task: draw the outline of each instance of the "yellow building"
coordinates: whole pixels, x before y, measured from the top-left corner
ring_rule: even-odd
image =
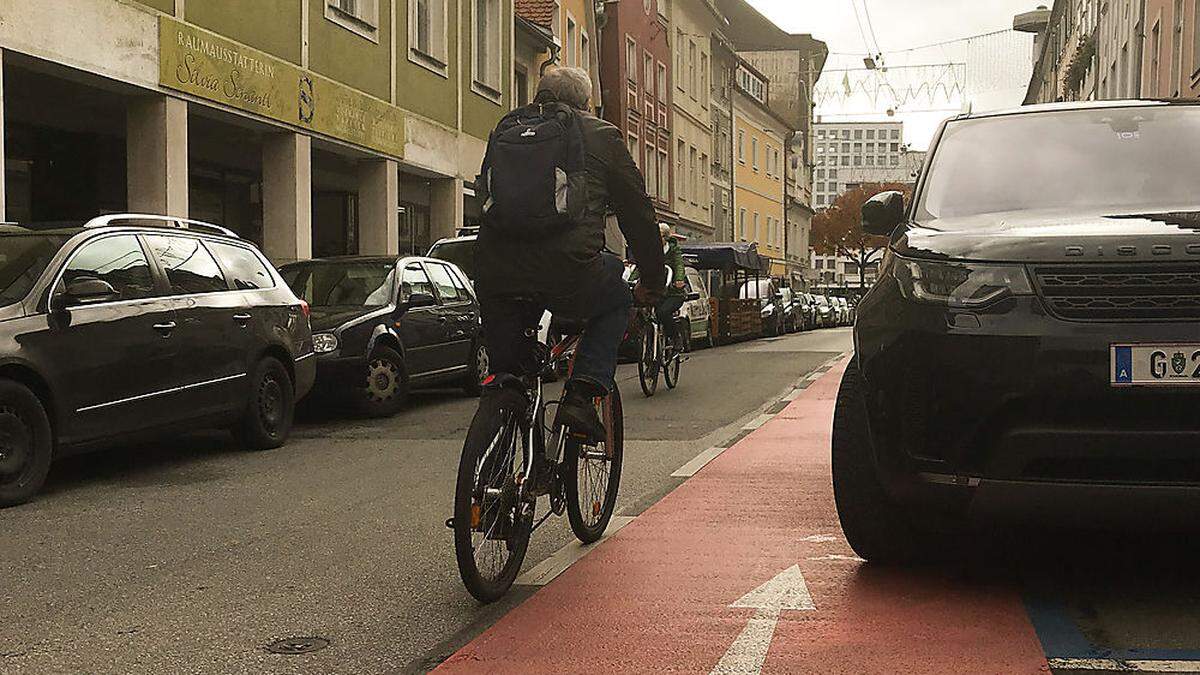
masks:
[[[769,81],[745,61],[739,61],[736,73],[733,102],[734,150],[734,202],[735,238],[740,241],[757,243],[759,253],[772,259],[771,276],[787,276],[785,244],[784,141],[789,132],[786,123],[768,109]]]
[[[541,71],[547,61],[552,60],[555,64],[582,68],[591,74],[595,101],[598,105],[600,88],[599,75],[598,38],[595,8],[591,0],[515,0],[515,12],[518,17],[548,32],[552,39],[552,46],[535,57],[532,68],[528,68],[518,60],[515,66],[514,79],[518,100],[531,100],[536,90]]]

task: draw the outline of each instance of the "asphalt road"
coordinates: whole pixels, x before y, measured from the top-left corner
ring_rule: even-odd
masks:
[[[59,462],[41,499],[0,513],[0,673],[192,673],[351,673],[419,670],[438,661],[532,591],[520,588],[505,602],[483,609],[461,589],[445,519],[450,515],[457,459],[475,403],[454,392],[420,393],[406,412],[385,421],[344,420],[330,415],[303,423],[287,448],[265,453],[243,453],[222,433],[197,434],[146,446],[123,448]],[[684,480],[669,475],[704,450],[727,441],[808,372],[850,348],[850,332],[844,328],[700,351],[685,365],[680,389],[643,400],[632,367],[621,367],[626,419],[626,455],[618,514],[636,516]],[[532,567],[572,540],[565,522],[551,521],[535,535],[525,566]],[[329,647],[306,655],[278,655],[263,648],[274,640],[296,636],[328,639]]]

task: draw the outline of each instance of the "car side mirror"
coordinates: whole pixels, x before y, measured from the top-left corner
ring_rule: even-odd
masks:
[[[407,300],[403,303],[403,309],[406,311],[419,308],[435,306],[438,302],[431,294],[417,292],[409,295]]]
[[[117,299],[120,295],[109,282],[93,277],[79,277],[66,283],[64,289],[55,295],[51,302],[51,309],[55,311],[61,311],[73,306],[84,305]]]
[[[876,195],[865,202],[862,207],[862,219],[863,229],[866,233],[879,236],[890,236],[903,221],[905,217],[904,194],[898,191],[888,191]]]
[[[695,291],[688,293],[687,298],[688,301],[697,301],[701,299],[701,293]]]

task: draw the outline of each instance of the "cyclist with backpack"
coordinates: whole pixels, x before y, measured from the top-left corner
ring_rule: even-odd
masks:
[[[479,413],[505,404],[505,389],[520,386],[515,376],[523,375],[534,344],[533,329],[546,308],[556,317],[584,323],[585,329],[555,423],[598,443],[606,431],[592,402],[613,388],[619,345],[627,329],[632,300],[620,258],[605,252],[605,214],[615,212],[633,257],[645,274],[634,291],[640,303],[657,303],[665,286],[664,257],[652,203],[646,193],[643,176],[634,162],[619,128],[592,115],[588,109],[592,91],[590,76],[582,69],[561,67],[546,72],[534,102],[505,116],[491,135],[476,190],[484,203],[482,224],[476,245],[477,289],[481,307],[483,330],[494,376],[486,388]]]

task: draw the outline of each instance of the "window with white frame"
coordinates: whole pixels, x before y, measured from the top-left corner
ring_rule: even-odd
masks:
[[[739,209],[739,219],[738,236],[741,241],[746,241],[746,218],[747,212],[745,208]]]
[[[444,76],[447,76],[447,15],[447,0],[410,0],[409,5],[409,56],[410,60]]]
[[[709,76],[709,58],[706,53],[702,53],[700,59],[700,100],[703,107],[708,107],[710,95]]]
[[[659,62],[657,65],[657,96],[660,102],[664,103],[667,101],[668,83],[667,69],[664,63]]]
[[[699,167],[698,152],[695,147],[689,147],[689,176],[691,183],[689,193],[690,200],[694,206],[696,204],[700,194],[702,194],[699,179]]]
[[[378,0],[326,0],[325,14],[326,18],[372,41],[378,41]]]
[[[752,168],[756,173],[759,169],[759,165],[758,156],[759,154],[758,139],[755,135],[751,140],[751,160]]]
[[[641,165],[641,155],[638,136],[636,132],[631,130],[628,134],[627,139],[627,147],[634,162],[640,169]]]
[[[753,228],[751,232],[751,239],[755,241],[760,240],[759,225],[760,227],[760,213],[756,211],[753,214]]]
[[[657,188],[658,184],[656,154],[656,150],[648,137],[648,142],[646,150],[646,158],[644,175],[646,188],[648,195],[652,197],[659,197]]]
[[[591,71],[590,50],[590,41],[586,33],[581,33],[579,55],[580,61],[580,67],[589,72]]]
[[[743,130],[738,130],[737,135],[737,151],[738,161],[743,164],[745,164],[746,160],[744,138],[745,135]]]
[[[685,45],[684,34],[682,30],[677,28],[674,55],[675,53],[675,63],[676,83],[678,88],[683,92],[685,82],[682,76],[684,69],[684,55]]]
[[[698,189],[698,194],[704,194],[708,191],[704,188],[708,183],[708,179],[709,157],[706,153],[702,153],[700,159],[700,185]],[[706,211],[709,207],[709,204],[706,202],[701,205]]]
[[[632,38],[627,36],[626,43],[626,61],[625,65],[627,73],[627,77],[631,83],[637,84],[639,66],[638,51],[637,44]]]
[[[692,98],[696,99],[698,94],[697,73],[697,44],[693,41],[689,41],[688,62],[688,83],[689,93]]]
[[[473,0],[472,27],[472,46],[474,57],[473,76],[476,92],[497,100],[500,96],[503,59],[501,54],[502,34],[502,24],[501,20],[502,0]]]
[[[655,69],[653,55],[649,52],[644,52],[643,57],[643,91],[647,97],[653,96],[656,92],[654,83]]]
[[[578,28],[576,22],[569,14],[567,19],[566,40],[566,44],[562,47],[566,53],[566,62],[568,67],[577,67],[579,62],[577,50]]]
[[[669,202],[669,164],[668,153],[666,147],[660,147],[658,151],[658,181],[657,192],[661,200]]]
[[[676,182],[677,198],[681,201],[687,201],[687,178],[685,174],[685,165],[686,147],[683,140],[679,140],[676,149]]]

